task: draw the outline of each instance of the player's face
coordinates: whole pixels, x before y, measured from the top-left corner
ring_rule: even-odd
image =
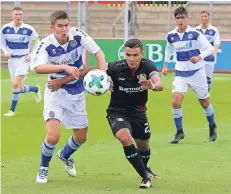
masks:
[[[175,21],[176,21],[176,25],[177,25],[179,30],[183,30],[187,28],[188,22],[188,16],[184,14],[178,14],[177,16],[176,14]]]
[[[57,40],[60,44],[64,44],[68,42],[69,31],[70,27],[69,24],[69,20],[67,19],[58,19],[60,20],[56,20],[55,24],[51,25],[50,27],[55,36]]]
[[[129,68],[134,69],[138,69],[139,66],[144,54],[143,55],[143,51],[139,48],[133,48],[125,47],[125,58],[127,63],[129,67]]]
[[[12,13],[12,18],[14,22],[15,25],[20,25],[22,23],[23,17],[23,11],[21,10],[14,10]]]
[[[201,24],[204,24],[205,25],[209,23],[209,17],[207,13],[202,13],[200,16],[200,20]]]

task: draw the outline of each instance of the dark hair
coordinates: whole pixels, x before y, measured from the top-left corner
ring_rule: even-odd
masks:
[[[21,7],[14,7],[12,11],[23,11]]]
[[[142,42],[138,39],[131,39],[127,40],[124,46],[124,47],[135,48],[140,48],[143,52],[143,46]]]
[[[52,25],[55,24],[56,20],[62,19],[66,19],[70,20],[69,16],[66,12],[62,11],[56,11],[53,13],[52,14],[50,18],[51,23]]]
[[[200,15],[205,13],[209,16],[210,15],[208,11],[204,10],[203,9],[200,13]]]
[[[175,17],[179,14],[186,14],[184,15],[188,16],[188,12],[186,8],[184,7],[179,7],[174,11],[174,15]]]

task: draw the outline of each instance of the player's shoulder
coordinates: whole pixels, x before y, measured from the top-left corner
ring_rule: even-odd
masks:
[[[2,31],[11,27],[11,21],[10,23],[4,24],[1,29]]]
[[[126,61],[124,58],[123,60],[119,60],[110,62],[108,62],[108,64],[118,66],[116,67],[121,67],[126,65]]]
[[[74,36],[78,35],[79,36],[83,36],[87,37],[88,35],[88,34],[84,32],[84,31],[80,29],[75,27],[71,27],[70,29],[70,33]]]
[[[144,57],[141,61],[141,63],[142,63],[146,65],[155,65],[153,61],[149,59],[145,58]]]
[[[175,28],[173,29],[167,33],[166,37],[167,41],[171,43],[173,41],[171,41],[177,32],[177,28]]]
[[[34,27],[32,25],[23,23],[22,27],[27,30],[29,30],[33,32],[35,32],[36,31]]]
[[[167,37],[171,35],[173,35],[177,33],[177,28],[175,28],[171,30],[167,33]]]
[[[53,39],[53,34],[51,34],[47,36],[40,40],[39,45],[43,46],[44,47],[49,47],[47,46],[52,45]]]
[[[214,26],[210,24],[208,27],[209,30],[212,30],[216,32],[218,31],[217,27]]]

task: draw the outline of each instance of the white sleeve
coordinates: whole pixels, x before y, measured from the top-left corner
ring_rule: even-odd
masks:
[[[3,54],[7,54],[9,52],[6,44],[6,39],[3,33],[3,27],[1,30],[1,50],[5,53]]]
[[[49,63],[48,62],[48,58],[49,56],[46,50],[45,50],[46,48],[45,43],[42,41],[40,41],[40,43],[38,45],[33,51],[31,55],[30,70],[34,71],[36,67],[41,65]]]
[[[202,59],[203,59],[211,54],[214,49],[213,47],[207,39],[202,33],[199,33],[198,40],[201,48],[200,49],[201,54],[200,55]]]
[[[169,43],[168,39],[166,39],[167,45],[166,43],[165,53],[165,57],[164,62],[169,62],[172,55],[174,51],[173,45],[170,43]]]
[[[30,41],[32,41],[38,38],[38,34],[35,29],[31,26],[32,33],[30,37]]]
[[[214,36],[214,45],[220,45],[220,34],[217,28],[216,27],[216,32]]]
[[[80,42],[83,48],[87,50],[89,52],[93,54],[94,54],[100,50],[100,48],[92,38],[87,34],[81,30],[77,28],[77,30],[75,27],[75,30],[77,34],[77,35],[81,36],[81,38]]]

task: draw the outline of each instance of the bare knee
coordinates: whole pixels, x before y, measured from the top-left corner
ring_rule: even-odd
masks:
[[[150,148],[149,144],[149,140],[143,140],[135,139],[136,144],[139,151],[148,151]]]
[[[52,145],[54,145],[58,143],[60,136],[59,134],[52,133],[48,133],[46,137],[47,142]]]
[[[12,84],[13,89],[21,88],[21,83],[15,82],[13,82],[13,86]]]
[[[199,99],[199,101],[202,107],[205,109],[209,106],[210,102],[209,103],[209,98],[205,98],[207,99]]]
[[[172,101],[172,107],[175,108],[181,108],[181,101],[178,99],[173,98]]]
[[[123,146],[131,146],[129,145],[133,144],[133,139],[131,135],[129,130],[127,129],[122,129],[118,131],[115,135],[116,138],[120,141]]]
[[[84,144],[87,140],[87,128],[83,128],[85,129],[74,129],[73,132],[73,137],[75,141],[76,142],[80,144]]]
[[[174,93],[172,97],[172,107],[175,108],[181,108],[182,101],[184,96],[182,95],[184,94],[178,93]]]
[[[55,119],[50,119],[46,121],[47,134],[46,139],[48,143],[53,145],[58,143],[60,136],[60,121]]]

